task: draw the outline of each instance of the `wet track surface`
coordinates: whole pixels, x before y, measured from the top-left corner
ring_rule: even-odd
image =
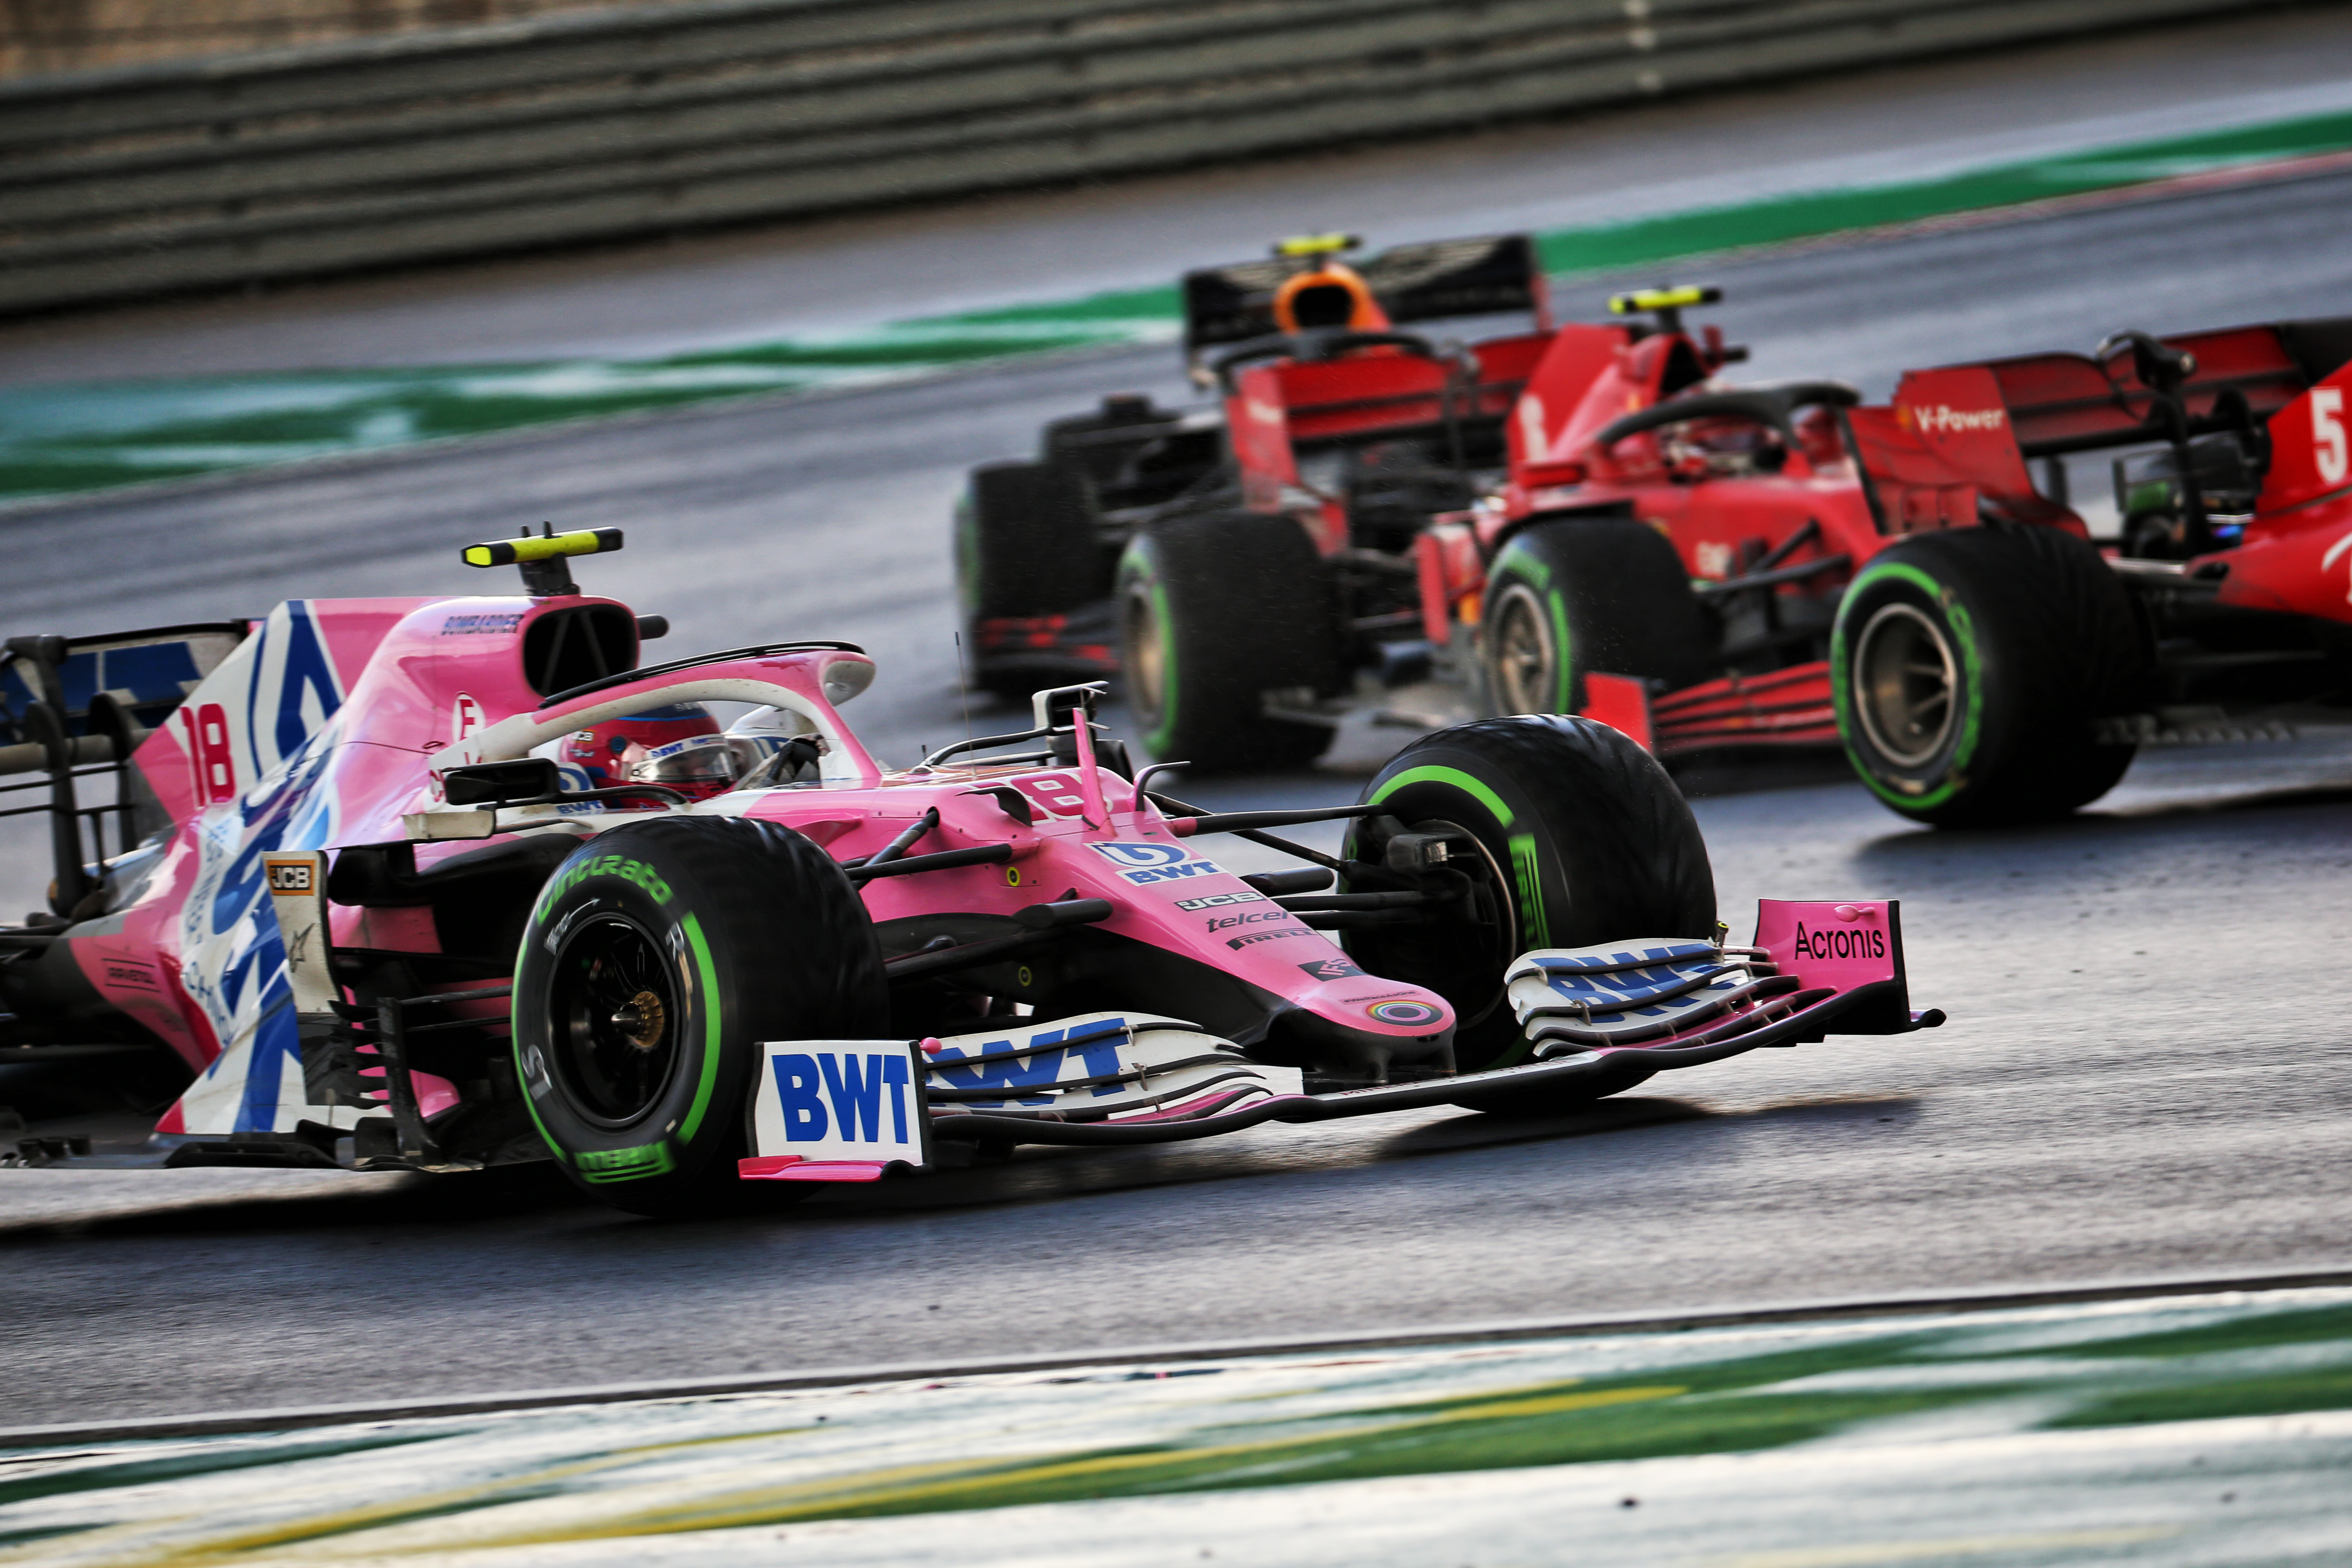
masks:
[[[1759,895],[1901,897],[1916,1003],[1952,1014],[1941,1032],[1765,1052],[1657,1081],[1572,1121],[1521,1124],[1445,1111],[1248,1135],[1164,1151],[1040,1154],[944,1182],[908,1184],[764,1216],[657,1226],[579,1205],[540,1171],[428,1180],[299,1173],[0,1173],[0,1300],[12,1351],[0,1421],[15,1424],[1137,1345],[1962,1289],[2344,1268],[2352,1164],[2352,1052],[2336,945],[2352,908],[2352,740],[2152,754],[2100,810],[2065,826],[1961,837],[1910,830],[1831,769],[1717,777],[1698,809],[1736,934]],[[997,372],[915,387],[564,433],[14,518],[0,618],[13,632],[216,616],[303,594],[472,590],[453,547],[527,520],[630,529],[629,553],[582,570],[589,584],[673,617],[677,653],[784,632],[862,640],[883,659],[883,680],[849,712],[894,759],[957,729],[943,513],[962,466],[1024,447],[1039,422],[1116,384],[1176,393],[1165,351]],[[2124,324],[2163,330],[2352,310],[2352,179],[2317,180],[1710,268],[1759,377],[1834,368],[1882,394],[1903,365],[2089,342]],[[1219,789],[1216,798],[1346,798],[1356,781],[1341,771]]]

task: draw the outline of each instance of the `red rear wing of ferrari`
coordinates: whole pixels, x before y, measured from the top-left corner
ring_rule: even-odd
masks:
[[[2138,380],[2130,354],[2119,354],[2104,363],[2084,355],[2055,353],[1990,362],[1982,367],[1990,373],[2012,420],[2016,446],[2029,458],[2164,438],[2165,431],[2151,424],[2152,391]],[[2338,320],[2248,326],[2167,337],[2159,341],[2192,355],[2195,366],[2181,384],[2181,400],[2192,423],[2214,418],[2217,402],[2232,387],[2244,396],[2253,416],[2266,419],[2352,355],[2352,321]]]
[[[2133,354],[2120,352],[2103,361],[2083,354],[2048,353],[1906,373],[1889,405],[1851,410],[1848,427],[1869,498],[1883,531],[1895,533],[1973,522],[1986,501],[2021,521],[2055,521],[2066,513],[2037,493],[2024,465],[2029,458],[2165,440],[2170,433],[2154,391],[2138,378]],[[2266,420],[2352,358],[2352,318],[2243,326],[2160,339],[2194,361],[2179,391],[2190,433],[2227,423],[2231,393],[2242,397],[2252,419]]]

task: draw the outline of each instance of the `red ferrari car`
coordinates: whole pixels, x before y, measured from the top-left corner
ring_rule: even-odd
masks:
[[[2072,811],[2112,787],[2142,742],[2165,734],[2269,733],[2299,713],[2336,712],[2352,689],[2352,598],[2329,578],[2352,549],[2352,495],[2342,414],[2352,321],[2298,321],[2183,335],[2115,334],[2089,356],[2053,353],[1909,373],[1887,405],[1864,407],[1844,384],[1813,381],[1726,389],[1711,379],[1710,344],[1682,331],[1678,311],[1717,296],[1688,289],[1620,297],[1620,312],[1650,311],[1655,326],[1561,327],[1514,412],[1510,482],[1463,517],[1437,521],[1419,542],[1425,625],[1433,641],[1474,643],[1493,710],[1581,712],[1607,719],[1666,756],[1708,748],[1838,742],[1881,799],[1913,818],[1948,824],[2024,819]],[[2120,539],[2101,546],[2070,500],[2068,456],[2111,451]]]

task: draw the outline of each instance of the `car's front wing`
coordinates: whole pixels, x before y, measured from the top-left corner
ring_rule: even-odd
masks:
[[[1537,1059],[1496,1069],[1308,1094],[1297,1070],[1254,1063],[1240,1047],[1160,1016],[1101,1014],[941,1040],[780,1042],[768,1046],[755,1102],[755,1153],[740,1163],[745,1179],[857,1183],[936,1165],[938,1145],[1122,1145],[1191,1141],[1273,1121],[1303,1122],[1447,1104],[1505,1108],[1775,1047],[1821,1040],[1829,1033],[1894,1034],[1942,1024],[1942,1012],[1910,1010],[1896,902],[1760,903],[1755,945],[1744,950],[1673,940],[1529,953],[1512,967],[1512,999]]]

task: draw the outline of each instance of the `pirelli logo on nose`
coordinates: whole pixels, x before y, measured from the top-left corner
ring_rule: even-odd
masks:
[[[308,893],[313,889],[313,864],[306,858],[301,860],[271,860],[268,862],[268,887],[272,892]]]

